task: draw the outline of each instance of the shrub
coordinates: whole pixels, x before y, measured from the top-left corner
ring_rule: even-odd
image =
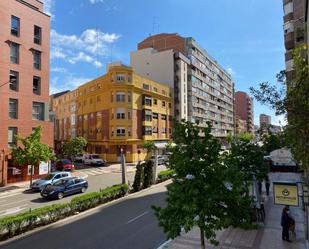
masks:
[[[154,171],[154,164],[152,160],[149,160],[145,163],[144,170],[143,187],[144,189],[149,187],[154,184],[154,179],[153,175]]]
[[[98,192],[94,192],[85,194],[74,198],[69,203],[61,204],[55,204],[27,211],[13,216],[5,217],[0,220],[0,241],[17,235],[30,230],[36,227],[46,225],[54,222],[74,214],[74,213],[84,211],[99,205],[118,198],[124,196],[128,191],[128,184],[121,184],[106,188]]]
[[[133,185],[132,188],[133,186],[133,192],[138,192],[140,190],[143,183],[143,181],[144,175],[143,177],[144,171],[144,163],[141,163],[139,162],[136,167],[136,171]]]
[[[158,182],[162,182],[171,178],[173,178],[171,177],[175,174],[175,170],[164,170],[166,171],[161,171],[158,175]]]

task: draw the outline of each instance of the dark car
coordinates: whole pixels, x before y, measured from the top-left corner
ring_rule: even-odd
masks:
[[[58,160],[56,163],[56,170],[59,171],[65,171],[67,170],[72,171],[75,167],[74,165],[70,160],[66,159],[60,159],[62,160]]]
[[[68,177],[70,178],[65,178],[60,180],[56,182],[51,185],[45,187],[41,192],[41,196],[48,199],[61,199],[65,196],[81,192],[84,193],[88,187],[88,183],[85,179],[81,178],[73,177]]]

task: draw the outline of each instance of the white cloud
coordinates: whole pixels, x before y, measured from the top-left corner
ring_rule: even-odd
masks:
[[[121,35],[114,33],[105,33],[99,30],[92,29],[88,29],[83,31],[80,36],[74,35],[60,34],[55,30],[51,30],[51,59],[62,59],[72,64],[76,64],[77,62],[81,62],[92,63],[96,67],[101,67],[102,63],[96,59],[94,59],[98,56],[105,57],[109,56],[110,50],[110,46],[119,39]]]
[[[67,75],[63,77],[59,77],[57,76],[52,78],[50,86],[50,94],[52,94],[60,92],[67,90],[73,90],[77,88],[79,86],[90,81],[92,79],[85,77],[81,77],[70,74],[67,74]]]
[[[55,14],[54,16],[53,11],[55,3],[56,0],[40,0],[43,2],[44,6],[44,12],[49,15],[50,15],[53,20],[55,18]]]
[[[278,116],[274,116],[272,117],[273,121],[272,123],[275,125],[278,125],[283,126],[287,125],[287,120],[285,115],[280,115]]]
[[[50,58],[53,59],[65,59],[67,57],[63,50],[64,49],[53,47],[51,49]]]
[[[60,67],[54,67],[50,69],[51,72],[62,73],[66,73],[67,71],[67,69]]]

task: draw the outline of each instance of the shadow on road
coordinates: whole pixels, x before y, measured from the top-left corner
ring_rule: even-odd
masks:
[[[67,248],[82,249],[88,248],[95,249],[100,249],[104,248],[113,249],[135,249],[156,248],[166,240],[166,236],[163,231],[158,225],[158,221],[151,208],[152,205],[160,206],[164,206],[166,196],[165,192],[160,192],[143,196],[137,196],[124,200],[120,200],[120,202],[96,209],[94,213],[88,214],[81,214],[66,223],[58,223],[48,228],[34,233],[29,236],[22,239],[13,241],[2,245],[1,249],[42,249],[43,244],[45,249],[69,249]],[[37,199],[35,201],[43,201],[45,200]]]

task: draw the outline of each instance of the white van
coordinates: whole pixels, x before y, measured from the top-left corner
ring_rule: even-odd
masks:
[[[104,165],[107,163],[102,159],[100,158],[98,154],[84,154],[83,157],[83,163],[87,165]]]

